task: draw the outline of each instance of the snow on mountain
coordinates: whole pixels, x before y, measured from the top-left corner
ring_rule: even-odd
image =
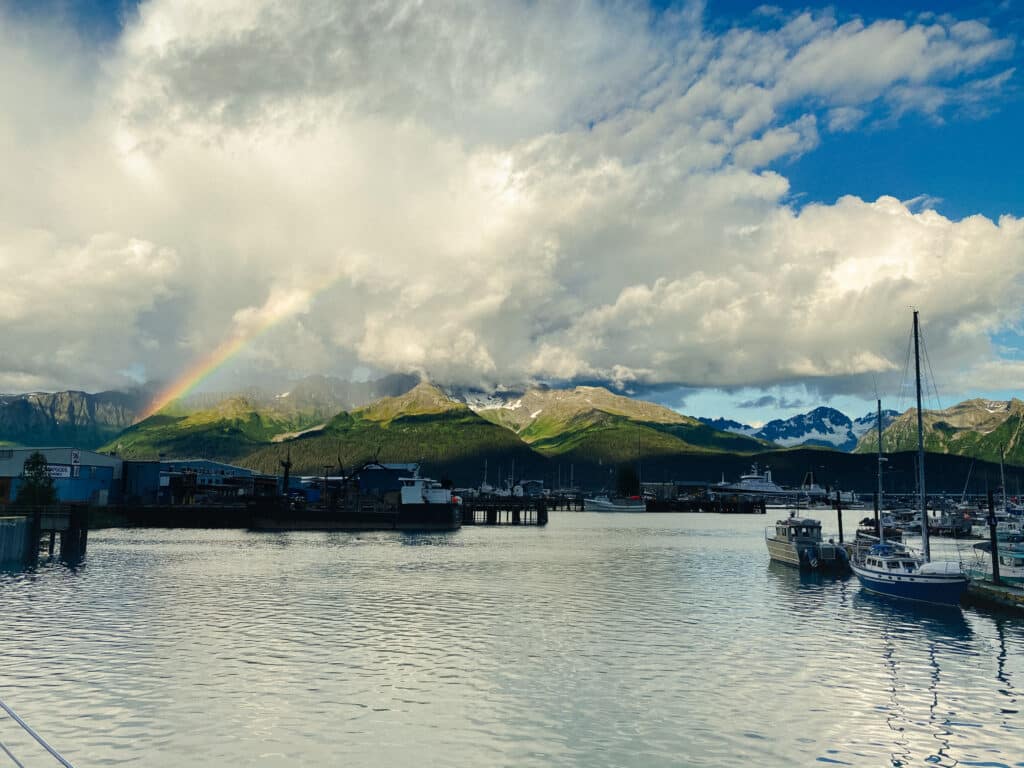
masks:
[[[864,416],[854,420],[852,430],[858,441],[866,434],[871,431],[877,429],[877,413],[869,413]],[[882,427],[883,431],[899,414],[898,410],[882,410]]]
[[[852,421],[839,411],[828,407],[819,407],[809,412],[788,418],[769,421],[758,432],[756,436],[786,447],[801,445],[819,445],[836,448],[840,450],[851,450],[856,446],[857,438],[852,429]]]
[[[784,419],[773,420],[758,428],[727,419],[717,418],[701,418],[703,422],[716,429],[767,440],[781,446],[790,447],[801,445],[819,445],[849,452],[853,450],[863,435],[876,427],[876,414],[871,413],[853,421],[835,408],[819,407],[809,412]],[[886,410],[883,414],[883,429],[898,415],[896,411]]]
[[[758,431],[757,427],[744,424],[733,420],[722,418],[718,418],[700,417],[699,420],[716,430],[749,436],[755,436]]]

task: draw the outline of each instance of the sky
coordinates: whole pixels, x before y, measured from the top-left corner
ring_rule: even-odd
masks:
[[[655,2],[354,2],[242,0],[0,0],[0,164],[0,322],[0,392],[176,383],[203,367],[203,386],[220,388],[319,373],[359,377],[411,371],[448,386],[483,388],[596,382],[698,415],[723,416],[754,424],[827,404],[859,417],[875,405],[907,407],[906,354],[912,307],[920,309],[938,406],[977,396],[999,399],[1017,395],[1024,367],[1024,204],[1020,198],[1024,3],[843,3],[831,5]]]

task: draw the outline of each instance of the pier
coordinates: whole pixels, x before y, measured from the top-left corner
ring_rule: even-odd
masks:
[[[464,500],[462,506],[462,526],[477,525],[526,525],[545,526],[548,521],[548,501],[543,498],[502,497],[498,498]]]
[[[73,562],[80,560],[86,552],[88,533],[89,508],[81,505],[54,505],[29,509],[9,508],[0,518],[0,564],[30,566],[37,564],[41,546],[45,541],[48,556],[52,557],[56,550],[59,534],[59,556],[62,560]]]
[[[963,599],[964,605],[976,605],[1000,609],[1009,609],[1019,612],[1024,611],[1024,589],[1003,583],[998,585],[989,580],[977,579],[973,578]]]

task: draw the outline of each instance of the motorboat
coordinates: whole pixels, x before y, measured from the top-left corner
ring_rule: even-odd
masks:
[[[766,545],[771,559],[803,570],[844,572],[849,572],[849,560],[846,550],[832,540],[824,543],[822,535],[821,522],[815,519],[798,517],[795,509],[788,518],[777,521],[774,528],[767,528],[765,532]]]

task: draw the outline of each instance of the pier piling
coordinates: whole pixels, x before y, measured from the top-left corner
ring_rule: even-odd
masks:
[[[989,490],[987,495],[988,509],[988,515],[987,522],[989,526],[991,547],[992,569],[992,583],[998,587],[1000,584],[999,562],[998,549],[998,543],[996,529],[997,522],[995,517],[994,496],[993,491]]]

